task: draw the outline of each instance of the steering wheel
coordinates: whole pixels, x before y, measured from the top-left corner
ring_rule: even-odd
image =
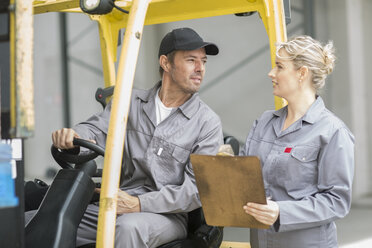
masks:
[[[73,144],[77,146],[79,146],[87,148],[94,152],[90,153],[84,154],[74,154],[65,150],[60,149],[56,148],[53,144],[51,147],[51,152],[53,157],[58,164],[64,169],[74,169],[74,166],[71,164],[80,164],[85,163],[96,158],[99,155],[104,156],[105,152],[103,148],[87,140],[82,139],[78,138],[74,138],[73,140]]]

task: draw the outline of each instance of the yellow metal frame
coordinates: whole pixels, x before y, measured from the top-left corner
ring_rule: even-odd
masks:
[[[114,246],[115,223],[116,221],[117,191],[119,186],[120,172],[122,164],[122,158],[127,120],[129,111],[131,95],[135,70],[146,13],[148,5],[151,0],[134,0],[131,9],[125,34],[124,41],[119,64],[118,76],[116,82],[113,98],[108,134],[106,146],[112,149],[106,149],[104,161],[104,166],[102,180],[102,189],[100,197],[100,203],[98,223],[96,247],[100,247],[105,248]]]
[[[117,192],[123,152],[125,132],[133,81],[139,46],[142,35],[143,25],[147,25],[214,16],[257,11],[260,15],[268,34],[270,45],[272,67],[275,66],[275,43],[287,40],[284,13],[283,0],[158,0],[118,0],[114,2],[119,6],[129,11],[129,15],[120,12],[115,9],[107,15],[90,15],[91,19],[98,22],[100,37],[105,86],[116,85],[115,89],[104,162],[103,177],[97,235],[97,247],[113,247],[116,217]],[[81,12],[79,5],[79,0],[44,0],[33,2],[35,14],[60,11],[67,12]],[[118,30],[126,28],[123,47],[120,58],[117,75],[115,71],[116,51],[118,36]],[[249,247],[249,244],[245,244],[233,242],[223,242],[222,247]],[[277,109],[283,107],[286,103],[280,98],[275,97],[275,105]]]
[[[144,25],[150,25],[192,19],[256,11],[259,13],[262,20],[267,31],[270,43],[272,65],[275,66],[275,42],[287,40],[284,16],[284,9],[282,0],[179,0],[152,0],[149,4]],[[127,27],[128,19],[128,15],[120,12],[115,9],[107,15],[90,15],[91,19],[97,21],[99,27],[103,67],[105,86],[110,86],[115,84],[115,70],[114,63],[116,60],[116,50],[119,30]],[[79,0],[39,0],[34,2],[34,14],[59,11],[64,12],[82,12],[79,6]],[[119,6],[129,11],[132,7],[134,1],[130,0],[118,0],[114,2]],[[277,109],[283,107],[286,103],[280,98],[275,97],[275,105]]]
[[[251,248],[250,244],[245,242],[237,242],[223,241],[220,247],[221,248]]]
[[[32,13],[33,7],[31,2],[19,0],[10,0],[10,7],[10,75],[10,124],[11,130],[10,134],[12,137],[23,138],[27,138],[33,135],[35,122],[34,110],[33,79],[33,24],[33,17]]]
[[[287,40],[287,36],[285,22],[284,8],[282,0],[269,0],[265,2],[265,7],[266,19],[261,16],[269,37],[270,47],[271,59],[272,67],[275,67],[276,48],[275,45],[276,42],[282,42]],[[286,105],[286,101],[282,98],[276,96],[274,97],[275,105],[275,109],[279,109]]]

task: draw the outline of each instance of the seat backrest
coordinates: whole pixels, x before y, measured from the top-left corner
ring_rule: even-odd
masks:
[[[198,208],[188,213],[188,234],[193,233],[201,226],[206,223],[204,218],[204,214],[203,213],[202,208]]]
[[[235,137],[231,136],[225,136],[224,139],[224,144],[228,144],[231,145],[232,149],[234,153],[234,155],[239,155],[239,152],[240,146],[239,142]]]

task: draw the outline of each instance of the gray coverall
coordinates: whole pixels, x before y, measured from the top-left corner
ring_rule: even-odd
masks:
[[[197,93],[181,106],[173,110],[167,118],[156,126],[155,93],[160,86],[160,82],[150,90],[133,90],[130,111],[128,119],[123,161],[123,182],[120,188],[128,193],[139,197],[142,213],[126,214],[117,217],[115,247],[155,247],[173,240],[187,237],[187,213],[201,206],[189,157],[190,153],[207,154],[216,154],[219,147],[223,142],[222,126],[219,118],[205,103],[201,101]],[[95,139],[98,145],[105,146],[111,105],[109,104],[103,112],[74,127],[75,131],[82,137],[88,139]],[[79,245],[95,237],[96,214],[92,215],[91,210],[95,213],[99,209],[92,205],[79,228],[77,241]]]
[[[351,192],[354,168],[354,137],[345,124],[326,108],[321,97],[317,98],[304,116],[282,132],[282,128],[287,114],[287,106],[277,111],[267,111],[256,121],[248,136],[246,143],[240,153],[242,155],[252,155],[259,156],[262,166],[266,195],[278,203],[280,210],[279,218],[270,229],[264,230],[251,229],[251,248],[305,248],[309,247],[326,248],[337,247],[337,233],[334,221],[345,216],[349,211],[351,203]]]
[[[152,90],[139,90],[133,89],[130,110],[128,119],[123,159],[122,178],[123,182],[120,188],[131,195],[138,196],[140,201],[141,212],[124,214],[117,217],[116,222],[115,247],[131,248],[156,247],[173,240],[185,238],[187,234],[187,213],[201,206],[193,172],[189,157],[190,153],[205,154],[217,154],[219,146],[223,144],[223,136],[221,122],[218,116],[199,98],[198,93],[194,94],[189,100],[179,107],[174,109],[168,117],[156,126],[155,93],[162,83],[158,82]],[[104,111],[73,127],[81,138],[95,140],[99,146],[104,147],[108,130],[111,104],[110,102]],[[77,246],[95,242],[98,216],[98,206],[90,204],[79,227],[77,235]],[[26,222],[28,218],[31,214],[26,214]]]

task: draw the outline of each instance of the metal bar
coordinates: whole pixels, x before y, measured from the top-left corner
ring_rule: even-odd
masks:
[[[251,247],[250,243],[242,242],[235,242],[227,241],[223,241],[221,244],[220,248],[251,248]]]
[[[102,60],[102,64],[104,76],[105,87],[111,86],[115,84],[116,79],[114,62],[116,61],[117,43],[117,37],[119,30],[117,26],[118,21],[112,13],[102,16],[91,16],[92,19],[97,21],[99,30],[101,49]],[[121,21],[120,15],[118,17]]]
[[[34,104],[33,69],[33,26],[32,3],[31,1],[19,0],[11,2],[15,12],[11,11],[11,77],[11,137],[25,138],[33,135],[35,122],[34,117]]]
[[[100,199],[100,203],[98,223],[96,247],[103,248],[109,248],[114,246],[115,226],[116,221],[117,193],[119,184],[120,174],[127,121],[129,110],[133,83],[140,44],[145,19],[148,6],[151,0],[134,0],[130,12],[119,63],[118,70],[118,74],[113,98],[108,135],[106,143],[106,154],[104,159],[104,163],[102,181],[102,189]]]
[[[201,1],[199,0],[169,0],[167,1],[152,2],[148,11],[148,16],[145,23],[146,25],[178,21],[215,16],[225,15],[246,12],[257,11],[260,7],[261,9],[263,0],[230,0],[226,1],[206,0]]]
[[[313,37],[314,37],[315,31],[313,20],[314,20],[314,3],[313,1],[303,0],[303,8],[304,24],[305,34],[310,36]]]
[[[93,15],[89,17],[98,22],[98,24],[100,39],[102,62],[104,77],[105,87],[113,86],[116,80],[115,69],[115,63],[117,55],[117,51],[118,37],[120,29],[126,26],[122,26],[127,23],[128,15],[118,11],[115,8],[112,12],[106,15]]]
[[[348,77],[347,81],[350,81],[347,95],[349,99],[340,100],[339,103],[350,104],[350,120],[352,129],[355,136],[355,161],[356,167],[353,191],[354,202],[360,202],[366,200],[366,196],[371,193],[371,167],[369,163],[369,135],[371,128],[368,124],[368,117],[371,112],[368,108],[369,104],[368,91],[369,78],[368,67],[364,65],[364,61],[370,61],[369,55],[364,48],[369,45],[368,35],[363,27],[365,20],[360,18],[364,12],[363,8],[365,4],[363,0],[358,0],[345,3],[345,11],[347,39],[346,41],[349,46],[346,52],[340,54],[340,56],[345,55],[348,57],[347,64],[348,62]]]
[[[64,11],[75,8],[79,8],[80,10],[80,4],[79,0],[60,0],[58,1],[43,1],[45,2],[39,1],[35,1],[34,7],[33,10],[34,14],[37,14],[49,12],[55,12]]]
[[[284,9],[282,0],[264,0],[265,9],[265,13],[260,13],[267,32],[269,37],[272,67],[275,67],[275,63],[276,51],[275,43],[285,41],[287,40],[286,29],[284,17],[285,17],[284,13]],[[274,99],[276,109],[279,109],[286,105],[286,101],[282,98],[275,96]]]
[[[9,22],[10,28],[10,130],[14,130],[14,129],[16,125],[16,95],[15,91],[16,87],[15,70],[15,20],[15,0],[10,0],[10,7],[9,5],[10,13],[10,24]]]
[[[67,127],[71,127],[70,103],[69,78],[68,55],[68,41],[67,43],[68,38],[66,20],[66,13],[59,13],[60,29],[60,43],[61,57],[62,81],[63,103],[64,107],[63,111],[64,121],[64,126]]]

